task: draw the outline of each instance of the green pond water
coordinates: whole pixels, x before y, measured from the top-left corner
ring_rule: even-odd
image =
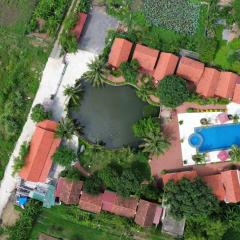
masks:
[[[132,131],[132,127],[134,123],[143,117],[143,110],[147,103],[142,102],[136,95],[135,91],[132,87],[126,86],[120,86],[116,87],[107,85],[101,88],[95,88],[84,82],[84,96],[79,107],[70,113],[73,119],[75,119],[83,128],[83,134],[88,140],[95,143],[101,141],[105,143],[108,148],[116,148],[128,145],[135,147],[139,144],[139,139],[135,138]]]

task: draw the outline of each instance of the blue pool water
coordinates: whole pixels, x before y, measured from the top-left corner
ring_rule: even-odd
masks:
[[[236,145],[240,146],[240,124],[225,124],[223,125],[217,125],[206,127],[201,127],[195,128],[194,132],[189,138],[189,144],[192,146],[197,148],[201,153],[208,152],[216,150],[226,149],[231,148],[232,145]]]

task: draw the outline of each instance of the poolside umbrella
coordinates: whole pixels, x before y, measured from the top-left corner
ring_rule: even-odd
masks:
[[[217,115],[217,118],[220,122],[222,124],[228,121],[229,121],[228,115],[225,113],[221,113]]]
[[[221,161],[226,161],[229,157],[229,155],[227,151],[223,150],[219,152],[217,156]]]

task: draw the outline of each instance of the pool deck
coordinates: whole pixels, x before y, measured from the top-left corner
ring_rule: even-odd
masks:
[[[178,121],[177,115],[175,115],[170,122],[169,122],[163,127],[163,131],[170,137],[171,147],[162,155],[158,156],[154,156],[154,155],[150,157],[149,164],[151,168],[152,175],[155,177],[161,177],[161,170],[166,170],[170,172],[174,172],[189,169],[195,169],[199,176],[203,176],[207,175],[216,174],[220,172],[224,169],[226,169],[233,165],[231,162],[227,162],[209,163],[201,165],[183,166],[182,156],[181,143],[180,141]],[[188,108],[193,108],[205,110],[210,109],[222,109],[223,111],[227,108],[223,105],[211,105],[201,106],[197,104],[189,103],[184,103],[176,109],[176,113],[186,113]],[[232,103],[227,106],[227,107],[229,113],[233,114],[240,113],[240,106]]]

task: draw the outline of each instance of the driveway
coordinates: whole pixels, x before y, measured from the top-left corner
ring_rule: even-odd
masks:
[[[89,51],[95,54],[100,54],[104,48],[105,44],[105,38],[107,35],[108,30],[112,29],[116,29],[118,26],[118,21],[112,17],[105,14],[104,12],[97,8],[94,8],[90,13],[87,19],[87,21],[79,44],[79,48],[83,50]]]

